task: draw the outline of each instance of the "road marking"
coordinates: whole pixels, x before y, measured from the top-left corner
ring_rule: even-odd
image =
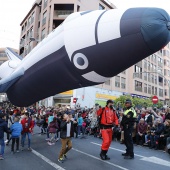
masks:
[[[34,150],[32,150],[33,155],[34,154],[49,164],[53,167],[58,170],[65,170],[65,169],[61,167],[47,158],[46,157],[42,155],[38,152]]]
[[[146,157],[141,159],[139,160],[141,160],[153,163],[166,166],[170,167],[170,162],[168,161],[166,161],[162,159],[155,157]]]
[[[166,166],[170,167],[170,162],[168,161],[166,161],[162,159],[152,156],[153,157],[146,157],[141,155],[135,154],[135,156],[137,156],[141,158],[140,160],[141,160],[153,163]],[[110,147],[110,149],[111,149],[121,152],[125,152],[122,150]],[[91,143],[96,145],[100,146],[102,145],[94,142],[91,142]]]
[[[73,150],[80,153],[95,159],[107,164],[111,165],[120,169],[124,170],[128,170],[128,169],[120,166],[112,163],[108,161],[101,160],[101,159],[90,154],[84,152],[76,149],[74,148],[71,149]]]
[[[111,147],[109,147],[110,149],[115,150],[120,152],[124,152],[126,151],[118,149]],[[144,156],[136,154],[133,154],[136,156],[142,158],[146,158]],[[96,145],[100,146],[102,145],[94,142],[91,142],[91,143]]]

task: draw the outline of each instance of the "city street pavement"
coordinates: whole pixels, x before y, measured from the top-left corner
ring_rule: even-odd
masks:
[[[11,145],[7,146],[5,152],[5,159],[2,161],[0,161],[0,169],[3,170],[57,170],[102,170],[145,170],[146,168],[152,170],[170,170],[170,156],[162,151],[151,150],[147,147],[135,146],[135,160],[124,160],[120,153],[124,152],[125,146],[115,141],[113,141],[109,150],[108,154],[112,159],[108,161],[102,161],[99,157],[100,147],[102,140],[98,138],[94,138],[93,136],[88,136],[84,139],[80,139],[80,138],[72,140],[73,144],[73,148],[68,154],[68,159],[63,163],[59,163],[57,160],[61,145],[60,141],[56,142],[56,144],[52,146],[47,145],[47,142],[45,141],[46,135],[39,135],[38,133],[32,136],[32,146],[33,152],[27,151],[26,146],[24,151],[20,151],[20,153],[11,154],[10,149]]]

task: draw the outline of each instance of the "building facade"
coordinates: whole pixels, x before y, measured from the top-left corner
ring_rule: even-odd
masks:
[[[170,89],[170,44],[168,44],[168,45],[159,51],[152,55],[139,62],[112,78],[108,81],[103,84],[98,86],[98,87],[110,90],[118,91],[123,93],[124,95],[128,94],[135,97],[146,98],[148,98],[155,95],[162,101],[164,101],[164,104],[168,104],[170,97],[169,91]]]
[[[19,54],[24,57],[36,46],[38,42],[43,40],[46,36],[56,28],[65,20],[67,16],[74,12],[91,10],[104,9],[112,9],[116,7],[107,0],[90,0],[86,1],[82,0],[36,0],[32,7],[21,23],[20,25],[21,27],[21,32],[20,41]]]

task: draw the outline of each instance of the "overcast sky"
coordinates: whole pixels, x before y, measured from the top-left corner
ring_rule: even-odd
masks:
[[[19,45],[20,29],[20,24],[30,9],[31,9],[32,5],[35,1],[36,0],[0,0],[0,48],[3,47],[10,47],[18,49]],[[113,4],[117,6],[117,8],[121,8],[138,7],[157,7],[164,8],[170,15],[170,0],[110,0]]]

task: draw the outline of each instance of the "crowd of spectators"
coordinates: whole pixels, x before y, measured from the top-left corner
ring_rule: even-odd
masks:
[[[161,150],[165,151],[170,153],[170,108],[156,109],[149,108],[147,109],[136,109],[137,115],[137,119],[133,129],[133,140],[135,145],[148,146],[150,149]],[[115,132],[114,137],[118,140],[120,140],[121,145],[122,143],[123,145],[124,141],[123,129],[119,126],[118,128],[115,128]],[[117,114],[119,118],[119,123],[121,122],[123,111],[117,111]]]
[[[40,130],[40,134],[46,136],[47,144],[52,145],[59,140],[60,134],[60,129],[61,117],[64,113],[68,114],[74,125],[74,137],[77,138],[82,137],[86,134],[92,135],[102,138],[99,127],[98,116],[97,118],[95,107],[88,109],[87,107],[81,108],[72,109],[69,107],[50,107],[46,108],[42,106],[37,109],[35,107],[21,108],[16,107],[4,108],[0,106],[0,115],[5,114],[5,119],[8,127],[6,145],[8,145],[11,139],[12,141],[12,146],[11,151],[14,152],[14,147],[15,141],[17,144],[17,150],[19,153],[18,143],[19,143],[18,139],[14,140],[11,134],[12,129],[14,122],[18,127],[18,122],[22,123],[21,137],[22,151],[24,148],[24,142],[27,134],[28,138],[28,148],[31,152],[31,141],[30,134],[34,134],[33,130],[34,126],[38,126]],[[156,149],[162,150],[170,153],[170,108],[165,108],[161,110],[148,108],[149,109],[136,109],[137,115],[137,119],[133,129],[133,140],[136,145],[147,146],[151,149]],[[114,127],[113,133],[113,140],[120,141],[121,144],[124,143],[124,132],[120,124],[123,116],[123,110],[119,109],[115,109],[117,116],[119,120],[119,125]],[[2,129],[0,124],[0,134]],[[25,132],[23,131],[25,127]],[[2,120],[1,116],[0,120]],[[0,157],[2,158],[2,154]]]

